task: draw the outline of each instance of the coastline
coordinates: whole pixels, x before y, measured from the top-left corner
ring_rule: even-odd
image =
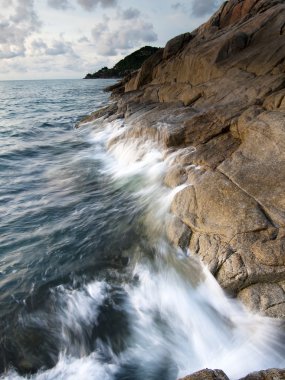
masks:
[[[251,311],[285,322],[285,200],[283,192],[285,181],[284,173],[285,111],[285,58],[284,29],[285,5],[282,0],[273,3],[269,0],[247,0],[240,2],[232,0],[223,5],[209,21],[193,32],[176,37],[167,43],[165,48],[147,60],[140,70],[110,88],[112,104],[92,115],[82,123],[98,119],[107,123],[119,119],[129,126],[118,138],[123,140],[138,139],[154,141],[164,152],[166,159],[170,153],[176,152],[176,158],[165,176],[164,183],[171,188],[187,184],[175,197],[171,206],[173,218],[167,227],[167,235],[173,245],[198,257],[209,269],[227,294],[238,299]],[[243,380],[284,379],[285,371],[272,369],[247,375]],[[219,370],[203,370],[184,379],[227,380],[227,376]]]
[[[285,263],[284,238],[285,216],[283,188],[285,181],[283,168],[285,161],[283,146],[285,137],[284,132],[285,83],[284,62],[280,62],[280,53],[285,56],[283,36],[279,34],[281,21],[285,11],[285,5],[280,1],[270,6],[269,1],[262,2],[263,8],[254,7],[261,2],[245,1],[243,7],[253,6],[252,12],[230,22],[235,12],[235,1],[231,1],[221,8],[209,21],[194,32],[192,36],[179,36],[168,42],[164,50],[151,57],[134,76],[111,88],[114,103],[98,115],[109,121],[121,118],[132,127],[120,138],[140,137],[156,141],[166,153],[173,150],[177,151],[177,160],[165,178],[166,185],[174,187],[184,183],[191,185],[177,194],[172,205],[172,211],[175,216],[174,225],[169,227],[169,235],[176,246],[183,239],[183,248],[188,248],[204,262],[223,288],[230,294],[242,300],[250,309],[271,317],[285,318]],[[280,37],[271,42],[280,47],[264,67],[260,51],[266,50],[273,32]],[[248,34],[257,36],[241,48],[234,36],[240,36],[246,28]],[[221,57],[225,44],[230,55],[217,63],[216,56]],[[250,62],[256,73],[244,69]],[[217,27],[218,19],[221,26],[222,34]],[[185,241],[185,230],[188,236]]]
[[[110,88],[112,104],[89,118],[89,122],[99,117],[107,121],[123,118],[126,124],[133,126],[119,138],[130,138],[139,137],[156,141],[164,151],[177,151],[176,162],[166,175],[165,182],[170,188],[185,183],[192,185],[177,194],[171,206],[175,218],[174,225],[169,227],[169,236],[172,242],[200,257],[224,289],[230,294],[242,300],[250,309],[271,317],[285,318],[285,266],[284,237],[285,217],[283,188],[285,181],[283,170],[285,159],[282,149],[284,138],[285,76],[283,63],[279,55],[285,56],[283,37],[280,32],[285,6],[281,0],[276,2],[247,0],[242,2],[243,8],[239,9],[235,1],[228,2],[205,24],[192,33],[179,36],[168,42],[164,50],[159,51],[146,61],[139,72]],[[264,65],[264,56],[270,49],[275,51]],[[277,38],[270,43],[273,32]],[[244,69],[251,63],[251,69]]]

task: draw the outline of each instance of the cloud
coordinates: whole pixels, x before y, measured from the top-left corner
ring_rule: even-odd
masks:
[[[138,9],[134,8],[130,7],[132,8],[125,9],[127,10],[122,11],[121,18],[124,20],[129,20],[134,19],[139,17],[141,13],[140,12]]]
[[[77,42],[81,44],[88,43],[89,44],[90,43],[89,39],[85,36],[81,36],[83,37],[78,38]]]
[[[21,63],[17,62],[13,62],[9,67],[9,68],[12,72],[16,72],[15,71],[19,73],[27,73],[28,71],[27,67]]]
[[[104,8],[113,7],[117,5],[117,0],[77,0],[78,4],[82,6],[85,10],[89,11],[93,9],[98,5],[100,5]]]
[[[34,1],[32,0],[19,0],[16,2],[15,13],[11,16],[10,17],[10,21],[16,23],[20,23],[27,26],[29,30],[37,30],[38,28],[41,24],[34,10]]]
[[[50,47],[47,47],[44,54],[52,56],[69,54],[70,55],[74,56],[76,55],[70,43],[61,41],[57,41],[55,40]]]
[[[99,5],[104,8],[113,7],[117,6],[117,0],[76,0],[76,1],[81,7],[87,11],[90,11],[94,9]],[[47,0],[47,4],[54,9],[65,10],[69,8],[72,8],[72,0]]]
[[[189,7],[189,3],[187,4],[186,4],[182,2],[177,2],[172,4],[171,3],[171,8],[175,13],[179,13],[184,14],[188,16],[192,15],[191,14],[191,4]]]
[[[63,10],[70,8],[71,8],[71,6],[69,2],[69,0],[48,0],[48,5],[53,8]]]
[[[34,10],[34,4],[33,0],[17,0],[13,3],[14,7],[14,11],[6,17],[0,16],[0,59],[7,59],[25,55],[26,49],[25,44],[28,37],[33,33],[39,30],[41,24]],[[6,4],[4,0],[1,0],[2,4]]]
[[[209,14],[213,13],[223,1],[224,0],[202,0],[204,1],[198,0],[194,0],[192,6],[192,13],[193,15],[198,17],[202,17]]]
[[[140,19],[130,19],[130,22],[126,22],[126,20],[122,20],[115,28],[110,28],[108,23],[98,23],[92,30],[92,35],[95,45],[97,53],[104,56],[114,56],[121,50],[133,49],[139,45],[157,41],[157,35],[153,29],[153,25]]]
[[[45,52],[47,48],[47,45],[42,39],[32,40],[30,47],[30,55],[41,55],[45,54]]]
[[[0,59],[11,59],[16,57],[23,56],[25,55],[25,51],[24,49],[22,49],[17,50],[13,50],[15,51],[9,50],[0,50]]]
[[[86,62],[76,58],[71,60],[68,55],[61,55],[59,56],[44,56],[36,57],[38,56],[30,57],[27,61],[26,57],[19,57],[9,61],[5,60],[0,60],[0,70],[3,79],[9,78],[16,79],[23,79],[24,77],[28,79],[57,78],[76,77],[81,78],[90,66],[90,62],[87,64]],[[92,59],[92,63],[96,62],[96,59]]]
[[[106,39],[109,29],[108,24],[106,23],[101,22],[101,23],[96,24],[92,30],[91,33],[94,40],[96,42],[100,41],[101,38],[105,38]]]
[[[8,7],[11,7],[13,4],[13,0],[0,0],[0,4],[3,10],[4,9]]]
[[[184,4],[183,4],[179,2],[176,3],[172,4],[171,3],[171,8],[175,10],[183,10],[185,8]]]
[[[50,42],[52,43],[47,43],[41,39],[39,39],[31,41],[30,46],[29,52],[31,56],[51,56],[68,55],[74,57],[72,58],[77,57],[77,56],[72,47],[71,43],[66,41],[60,40],[54,40]]]

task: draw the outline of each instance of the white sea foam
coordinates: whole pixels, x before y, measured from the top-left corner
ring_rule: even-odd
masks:
[[[178,378],[203,368],[219,368],[225,371],[231,379],[237,379],[252,371],[272,367],[281,367],[285,365],[282,353],[275,344],[278,336],[278,327],[275,321],[246,312],[239,303],[226,297],[217,283],[207,270],[194,262],[177,261],[175,267],[169,265],[169,261],[158,259],[155,268],[149,262],[137,263],[132,275],[137,278],[137,283],[124,285],[128,299],[124,306],[131,326],[131,335],[128,339],[128,347],[117,356],[109,349],[109,362],[103,362],[101,357],[95,352],[89,355],[82,352],[81,358],[70,356],[63,352],[55,368],[38,373],[30,378],[39,380],[58,379],[88,379],[113,380],[121,367],[130,363],[141,367],[141,377],[150,378],[159,364],[172,367]],[[67,299],[67,310],[61,310],[63,327],[67,327],[80,330],[80,325],[96,321],[98,308],[105,296],[104,283],[90,283],[84,291],[75,291],[64,295]],[[11,380],[21,379],[15,372],[10,372],[5,378]],[[170,252],[164,252],[165,258]],[[64,332],[62,338],[66,340]],[[166,246],[160,249],[165,250]]]
[[[102,364],[99,360],[96,353],[92,353],[92,354],[86,357],[81,358],[77,358],[67,357],[62,355],[59,359],[57,365],[53,368],[49,370],[43,371],[35,375],[29,377],[29,379],[44,380],[76,380],[81,379],[104,380],[112,380],[116,371],[116,365],[110,364]],[[17,372],[11,371],[4,378],[7,380],[18,380],[23,378],[16,373]]]
[[[154,364],[160,354],[167,352],[178,367],[179,376],[185,375],[201,368],[221,368],[232,378],[240,377],[252,371],[272,367],[281,367],[285,365],[284,358],[276,343],[280,332],[276,321],[247,312],[238,301],[227,298],[218,284],[206,268],[201,265],[194,265],[182,263],[173,254],[171,264],[164,258],[169,257],[169,247],[166,243],[160,247],[160,255],[165,261],[155,273],[150,265],[137,265],[135,271],[139,279],[139,286],[127,289],[134,311],[133,317],[134,327],[134,340],[127,355],[147,358],[150,351],[153,358],[145,361]],[[175,194],[190,184],[181,185],[174,189],[168,189],[163,184],[163,178],[168,167],[175,165],[177,158],[189,153],[189,148],[176,151],[166,155],[154,143],[138,139],[120,140],[111,147],[110,151],[114,159],[108,168],[115,178],[125,177],[131,179],[139,175],[142,180],[138,182],[139,188],[133,192],[146,207],[145,222],[148,227],[152,224],[156,227],[151,231],[160,232]],[[163,330],[156,321],[158,315],[166,326]],[[191,165],[192,170],[200,170],[197,166]]]
[[[111,144],[108,153],[102,148],[107,142],[125,132],[127,127],[120,121],[92,131],[90,139],[94,144],[94,156],[101,159],[104,165],[103,169],[117,182],[123,184],[142,208],[144,222],[157,256],[151,260],[139,255],[142,259],[135,264],[132,275],[136,281],[122,285],[127,299],[123,306],[130,324],[131,335],[126,338],[126,348],[116,356],[110,347],[105,347],[109,352],[109,362],[103,362],[96,352],[88,355],[84,352],[84,347],[80,348],[81,357],[72,358],[72,350],[66,349],[70,343],[68,329],[81,329],[82,324],[96,324],[99,307],[107,297],[106,290],[109,285],[101,282],[91,283],[81,291],[63,291],[64,306],[59,311],[59,319],[62,325],[62,338],[64,350],[55,368],[34,375],[30,379],[90,379],[111,380],[122,366],[130,363],[141,367],[141,378],[155,379],[154,373],[159,364],[171,367],[174,375],[178,378],[203,368],[219,368],[225,371],[231,379],[237,379],[252,371],[273,367],[285,367],[283,352],[284,347],[278,346],[279,329],[278,322],[247,312],[238,301],[228,298],[210,273],[197,259],[186,257],[183,253],[175,251],[163,237],[163,228],[173,197],[188,184],[170,190],[162,184],[167,167],[174,164],[178,153],[174,152],[165,159],[164,154],[155,144],[138,139],[120,140]],[[19,379],[17,374],[10,372],[5,379]]]
[[[246,312],[238,302],[227,298],[215,280],[204,267],[202,270],[200,281],[194,285],[191,276],[197,277],[197,267],[189,265],[189,280],[177,270],[163,264],[159,271],[152,271],[148,266],[138,265],[136,269],[140,282],[139,286],[128,290],[134,309],[134,342],[129,354],[133,359],[147,357],[151,351],[153,363],[159,362],[160,356],[167,354],[176,365],[179,377],[204,368],[219,368],[224,370],[232,379],[239,378],[252,371],[273,367],[283,367],[285,362],[275,345],[278,334],[277,322]]]

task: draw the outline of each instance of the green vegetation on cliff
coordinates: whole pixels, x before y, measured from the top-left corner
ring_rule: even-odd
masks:
[[[157,47],[145,46],[127,56],[123,59],[118,62],[114,67],[110,69],[106,67],[101,68],[100,70],[92,74],[88,73],[84,79],[112,78],[123,77],[140,68],[145,60],[155,53],[158,49]]]

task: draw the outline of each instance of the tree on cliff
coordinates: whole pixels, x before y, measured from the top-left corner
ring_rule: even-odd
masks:
[[[104,67],[92,74],[90,73],[87,74],[84,79],[112,78],[124,77],[134,71],[139,69],[147,58],[154,54],[159,48],[149,46],[145,46],[127,56],[123,59],[118,62],[114,67],[110,69],[106,67]]]

